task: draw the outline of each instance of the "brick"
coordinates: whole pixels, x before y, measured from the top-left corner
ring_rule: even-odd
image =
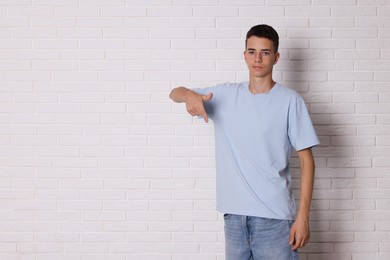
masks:
[[[198,17],[235,17],[239,15],[239,8],[235,7],[217,6],[219,7],[211,7],[195,6],[197,7],[193,7],[193,16]]]
[[[62,210],[98,210],[102,209],[102,202],[96,201],[61,201],[58,206],[59,209]]]
[[[173,167],[188,168],[190,165],[189,159],[185,158],[146,158],[145,161],[145,167],[148,168],[169,168]]]
[[[360,158],[350,158],[347,157],[343,158],[329,158],[328,161],[328,166],[331,167],[347,167],[345,168],[352,167],[370,167],[372,164],[372,162],[370,158],[364,158],[366,157]]]
[[[40,82],[35,84],[36,93],[37,92],[62,92],[60,93],[69,92],[80,92],[81,87],[81,83],[79,82],[72,82],[74,83],[68,82],[67,83],[61,82],[52,83],[44,82]]]
[[[32,242],[33,240],[33,233],[31,232],[22,232],[14,233],[2,232],[0,235],[0,241],[3,242],[11,242],[15,241],[22,242]]]
[[[203,39],[233,39],[240,38],[240,30],[238,29],[196,29],[196,38]]]
[[[16,93],[14,96],[14,102],[17,103],[57,103],[58,101],[58,97],[56,94],[48,93],[32,94]]]
[[[376,243],[364,243],[364,247],[363,245],[362,247],[363,243],[356,242],[354,243],[339,243],[336,245],[335,246],[335,252],[349,252],[353,251],[356,252],[377,252],[378,250],[378,244]]]
[[[334,0],[329,1],[323,0],[315,0],[313,3],[313,5],[318,6],[324,6],[322,5],[329,6],[351,6],[356,5],[356,2],[352,0],[347,0],[342,2],[342,3],[338,1]]]
[[[363,136],[364,137],[360,136],[334,136],[332,137],[331,138],[331,142],[332,146],[371,146],[375,145],[375,138],[373,137],[367,136],[369,137]]]
[[[366,23],[364,23],[364,18],[356,18],[356,25],[360,27],[385,27],[389,25],[390,21],[390,19],[386,17],[382,17],[378,16],[377,17],[373,17],[369,19],[368,19]]]
[[[102,29],[98,28],[64,28],[62,29],[58,29],[58,34],[60,39],[75,39],[97,38],[101,38],[102,36]]]
[[[366,6],[358,6],[354,7],[348,6],[334,6],[331,8],[332,14],[332,16],[340,17],[344,17],[347,16],[351,17],[358,16],[356,17],[372,16],[376,16],[377,12],[376,13],[376,9],[374,6],[370,7]]]
[[[16,244],[10,243],[2,243],[4,244],[0,244],[0,252],[3,253],[16,253],[17,251],[17,244],[15,243]]]
[[[100,14],[100,8],[91,6],[86,7],[84,6],[80,7],[78,6],[56,6],[55,9],[55,15],[58,17],[77,17],[81,16],[86,17],[90,17],[99,16]]]
[[[331,147],[333,148],[327,147],[317,147],[313,150],[313,155],[314,153],[315,157],[341,157],[343,156],[348,157],[352,157],[354,153],[353,149],[352,148],[344,147]]]
[[[381,39],[379,42],[378,40],[373,38],[371,39],[362,39],[362,38],[356,40],[356,45],[358,49],[382,49],[389,44],[390,40],[386,39]]]
[[[11,157],[6,159],[6,165],[9,167],[49,167],[51,166],[51,162],[49,158],[44,158],[24,157]]]
[[[101,81],[142,81],[144,76],[143,77],[143,73],[139,72],[131,72],[111,71],[109,72],[103,71],[99,73]]]
[[[93,1],[89,0],[81,0],[80,3],[80,5],[90,6],[97,5],[104,5],[102,6],[109,5],[125,5],[126,1],[124,0],[116,0],[112,1],[104,0]]]
[[[35,48],[40,49],[57,49],[55,50],[62,49],[78,49],[79,44],[77,40],[71,39],[52,39],[54,40],[48,39],[35,39],[33,42]]]
[[[332,187],[336,189],[373,189],[377,187],[376,181],[375,179],[369,180],[365,180],[347,179],[340,179],[336,180],[333,180],[332,183]]]
[[[75,0],[67,1],[65,4],[64,1],[58,0],[52,0],[54,1],[46,0],[37,0],[36,2],[35,0],[35,5],[40,6],[46,6],[44,5],[52,6],[50,5],[59,6],[68,6],[66,5],[72,6],[76,6],[78,5],[78,1]]]
[[[355,200],[331,200],[330,203],[330,207],[331,209],[340,210],[371,210],[375,209],[375,204],[374,200],[362,199],[357,199],[359,200],[353,199]]]
[[[126,213],[124,212],[114,212],[104,211],[106,212],[98,211],[90,211],[83,213],[82,220],[85,221],[122,221],[126,219]],[[92,241],[87,240],[90,242]],[[98,237],[100,235],[99,233]],[[102,242],[104,241],[103,239]]]
[[[372,80],[374,75],[373,74],[372,72],[334,72],[332,71],[328,73],[329,80],[334,81],[358,81],[356,82],[363,81],[370,81]]]
[[[156,61],[128,60],[129,61],[125,61],[125,70],[128,71],[151,71],[149,70],[156,71],[168,71],[170,67],[170,65],[169,61],[161,60]]]
[[[340,49],[354,49],[356,45],[355,41],[350,39],[338,38],[340,39],[310,39],[310,45],[312,49],[333,49],[331,48]]]
[[[55,210],[56,208],[56,202],[54,201],[49,201],[29,200],[18,200],[14,205],[14,209],[19,210]],[[19,185],[18,189],[20,187]]]
[[[147,180],[113,180],[105,182],[105,187],[109,189],[146,189],[150,188],[150,182]]]
[[[172,81],[170,80],[177,81],[190,81],[191,77],[191,74],[188,72],[145,72],[144,75],[146,81],[149,81],[154,79],[157,78],[161,81]]]
[[[100,60],[104,58],[104,51],[100,50],[95,50],[97,51],[91,50],[93,51],[85,50],[81,51],[77,50],[64,50],[60,52],[61,60]]]
[[[82,197],[83,199],[92,200],[113,200],[124,199],[125,197],[125,192],[120,190],[113,191],[105,190],[104,191],[98,190],[84,190],[86,191],[82,191]]]
[[[27,0],[15,0],[17,1],[10,0],[6,0],[1,2],[1,5],[8,6],[30,6],[31,4],[31,2]]]
[[[353,241],[353,233],[349,232],[312,232],[311,235],[311,239],[310,237],[311,242],[319,242],[323,243],[326,242],[330,242],[334,243],[335,242],[339,243],[344,242],[349,242],[349,243]]]
[[[85,258],[84,260],[125,260],[126,258],[126,256],[124,255],[114,255],[110,253],[106,253],[108,254],[88,254]]]
[[[195,38],[195,30],[191,28],[172,28],[166,29],[168,28],[160,29],[162,28],[151,29],[151,38],[154,39],[191,39]]]
[[[127,244],[118,243],[111,246],[111,251],[115,253],[132,253],[130,254],[139,253],[152,253],[154,252],[152,244],[142,243],[143,244],[139,243]]]
[[[68,244],[67,246],[66,244],[64,251],[67,253],[90,253],[88,252],[102,253],[109,252],[109,246],[104,244]]]
[[[155,248],[156,252],[161,253],[166,253],[170,252],[177,253],[197,253],[199,252],[198,245],[196,244],[184,243],[186,244],[181,244],[180,246],[173,244],[158,244]]]
[[[208,0],[203,0],[197,1],[195,4],[193,1],[189,0],[174,0],[174,4],[178,6],[185,6],[190,5],[188,6],[197,5],[203,6],[205,5],[210,6],[214,6],[218,5],[218,1],[216,0],[212,0],[206,1]]]
[[[148,16],[153,17],[187,17],[192,16],[193,12],[193,8],[189,7],[175,6],[167,7],[155,6],[151,6],[147,8],[147,12]],[[194,15],[197,16],[199,15]]]
[[[380,260],[384,260],[389,258],[390,256],[390,254],[388,253],[377,253],[379,252],[373,253],[365,253],[359,252],[361,253],[353,254],[354,259],[359,260],[367,259]]]
[[[161,6],[172,5],[172,0],[133,0],[131,1],[127,1],[127,5],[131,6],[135,5],[134,6],[142,5],[142,6],[146,5],[147,6]]]
[[[147,51],[141,52],[145,55],[149,53],[150,53],[150,49],[170,49],[171,47],[171,42],[173,42],[176,40],[164,39],[132,39],[130,40],[125,40],[125,48],[127,49],[144,49]],[[145,62],[147,63],[154,62],[154,60],[143,60],[141,61],[136,61],[139,63]],[[124,54],[129,51],[123,51],[123,55]],[[141,51],[138,50],[139,51],[135,52],[133,53],[135,54]]]
[[[381,55],[379,50],[341,50],[336,50],[334,56],[336,60],[379,60]]]
[[[291,17],[303,17],[301,16],[310,17],[326,17],[331,15],[331,8],[328,6],[309,6],[299,5],[297,6],[285,6],[285,12],[286,16]]]
[[[34,17],[32,18],[31,19],[31,23],[33,27],[55,27],[59,28],[64,27],[74,27],[76,24],[76,19],[72,17]]]
[[[382,157],[380,158],[374,158],[373,161],[373,166],[376,167],[388,167],[390,163],[386,158],[387,157]]]
[[[217,19],[217,23],[216,23],[218,28],[241,28],[247,30],[253,26],[254,25],[258,23],[258,18],[254,17],[228,17],[230,18],[224,17],[220,17],[218,18]],[[267,21],[267,23],[271,23],[273,21]],[[274,25],[277,26],[277,25],[278,24]]]
[[[44,189],[40,190],[37,190],[36,193],[36,199],[49,199],[62,200],[66,199],[69,200],[73,200],[80,199],[80,195],[79,192],[71,191],[72,190],[67,191],[61,190],[62,191],[51,189]]]
[[[327,61],[321,60],[310,60],[308,63],[308,67],[313,70],[319,71],[322,70],[352,70],[354,65],[352,61],[343,61],[337,60],[339,61],[335,61],[325,60]]]
[[[387,135],[390,128],[389,126],[385,125],[380,125],[378,126],[359,126],[358,128],[358,132],[359,134],[363,134],[368,135],[366,134],[373,135]]]
[[[59,224],[59,228],[58,228],[60,232],[69,232],[67,233],[76,232],[102,232],[103,230],[103,224],[99,222],[62,222]]]
[[[142,200],[139,200],[135,201],[105,201],[103,205],[104,209],[104,210],[119,211],[147,211],[149,206],[148,203]],[[146,223],[143,229],[147,230]],[[133,225],[135,229],[137,225]],[[118,226],[120,225],[116,225],[114,226]]]
[[[155,211],[179,211],[188,210],[186,211],[192,210],[193,206],[193,202],[191,201],[174,201],[176,200],[168,201],[161,200],[159,201],[150,202],[149,207],[150,210]]]
[[[97,165],[97,159],[95,158],[89,158],[69,157],[64,157],[62,158],[54,158],[52,159],[52,163],[53,167],[71,167],[69,168],[76,167],[74,168],[80,167],[87,168],[96,167]]]
[[[125,136],[109,135],[110,136],[106,136],[102,137],[102,143],[103,145],[112,146],[134,145],[146,145],[147,143],[147,139],[146,135],[145,137],[137,136],[138,137],[131,136]]]
[[[358,113],[377,114],[386,114],[389,110],[390,104],[382,103],[372,103],[368,104],[358,104],[356,105],[356,109]]]
[[[104,157],[98,160],[99,167],[104,168],[138,168],[143,167],[145,163],[143,158],[119,158],[121,157],[105,158]]]
[[[318,198],[325,199],[350,199],[352,198],[352,194],[351,190],[345,189],[341,190],[337,190],[331,189],[333,190],[314,190],[313,193],[313,199],[320,199]]]
[[[218,219],[217,214],[215,211],[215,206],[212,210],[208,211],[203,211],[205,210],[199,211],[174,211],[172,217],[173,220],[178,221],[201,221],[202,224],[206,221],[211,221],[209,222],[215,221]],[[208,230],[208,226],[204,227],[205,231],[209,232],[213,231],[213,228],[209,229]],[[195,230],[199,231],[203,231],[199,229],[198,229],[195,225]]]
[[[377,201],[377,206],[378,210],[386,210],[390,208],[390,204],[388,200],[381,200]],[[379,185],[379,188],[386,189],[387,189],[389,185],[388,186],[388,182],[387,182],[383,185]]]
[[[214,28],[216,27],[216,23],[215,18],[203,17],[199,18],[174,18],[170,19],[169,24],[170,28],[191,28],[195,27],[200,28]]]
[[[384,72],[375,72],[375,80],[379,82],[387,82],[389,80],[389,76],[388,73]]]
[[[105,52],[107,53],[106,55],[107,59],[110,57],[109,52],[110,54],[109,50],[123,49],[125,46],[125,41],[122,39],[94,39],[96,40],[90,39],[80,39],[79,41],[80,49],[84,50],[85,49],[89,50],[94,49],[109,49]],[[73,49],[77,49],[79,48],[75,48]]]

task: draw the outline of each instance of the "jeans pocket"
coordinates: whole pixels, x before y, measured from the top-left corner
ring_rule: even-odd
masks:
[[[223,216],[224,220],[225,220],[231,217],[232,215],[233,214],[225,213]]]
[[[293,220],[287,220],[290,230],[291,229],[295,221]]]

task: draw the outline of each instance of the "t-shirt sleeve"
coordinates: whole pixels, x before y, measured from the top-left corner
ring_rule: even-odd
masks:
[[[319,144],[319,140],[316,133],[314,128],[309,114],[305,105],[304,101],[301,96],[298,95],[294,98],[292,98],[289,109],[288,126],[288,135],[291,143],[295,150],[297,151],[301,150],[315,146]]]

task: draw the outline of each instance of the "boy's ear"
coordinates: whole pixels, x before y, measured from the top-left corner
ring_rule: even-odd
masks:
[[[278,52],[275,56],[274,64],[276,64],[278,61],[280,57],[280,53]]]

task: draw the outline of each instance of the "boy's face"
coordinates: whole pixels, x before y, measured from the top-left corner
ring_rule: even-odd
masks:
[[[279,53],[276,53],[271,40],[254,36],[247,39],[247,46],[244,52],[244,58],[249,70],[250,76],[253,77],[257,77],[264,78],[268,76],[272,76],[272,71],[273,67],[277,62],[279,58]]]

